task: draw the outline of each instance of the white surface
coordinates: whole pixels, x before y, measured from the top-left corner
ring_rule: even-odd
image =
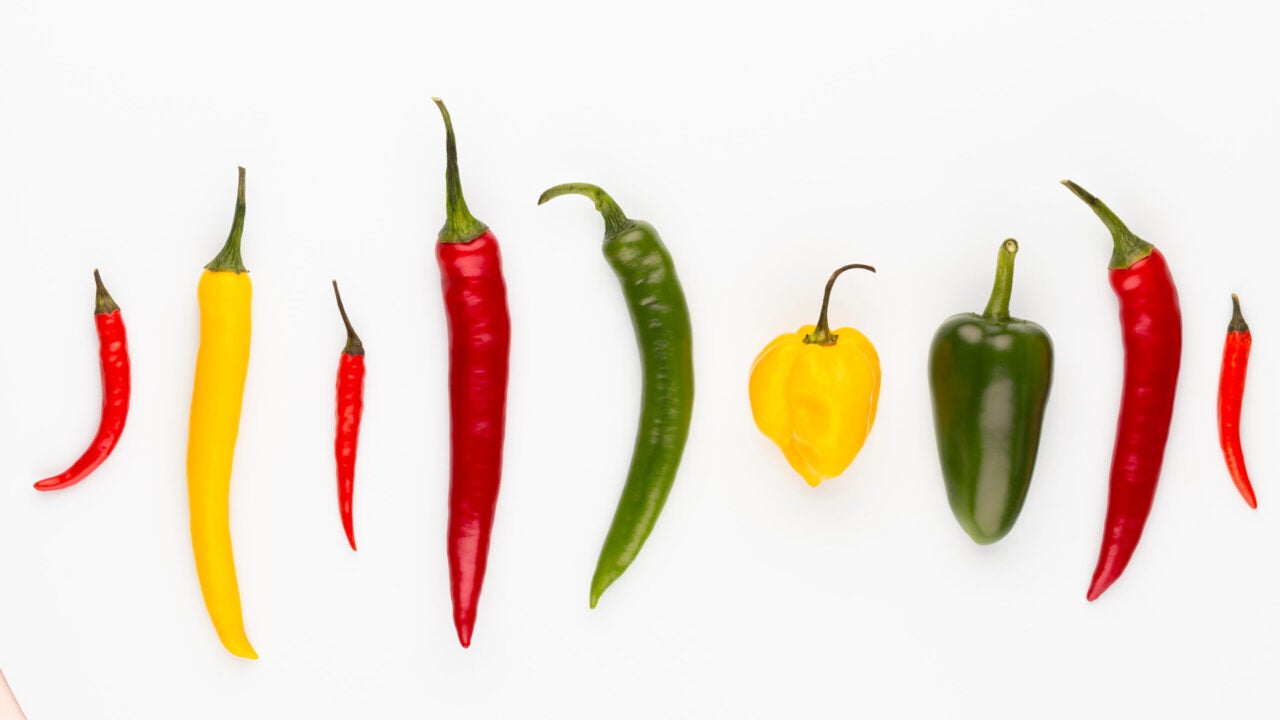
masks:
[[[31,718],[784,717],[1275,716],[1280,664],[1279,449],[1267,439],[1280,420],[1275,221],[1279,106],[1274,10],[1261,3],[867,3],[842,11],[801,1],[715,12],[687,2],[632,5],[456,2],[262,7],[261,3],[58,3],[9,0],[0,18],[0,199],[5,249],[0,488],[0,663]],[[467,199],[503,242],[514,328],[506,475],[474,647],[459,649],[451,622],[444,541],[447,479],[446,340],[432,242],[443,217],[443,129],[430,95],[446,98],[457,125]],[[1018,527],[997,547],[975,547],[950,516],[937,467],[925,377],[926,346],[945,316],[985,305],[1000,240],[1022,242],[1012,309],[1051,331],[1059,357],[1037,474]],[[638,363],[621,296],[599,250],[602,222],[583,198],[534,205],[543,188],[571,179],[601,183],[631,215],[656,224],[677,259],[694,318],[699,386],[692,436],[678,482],[655,533],[631,571],[588,612],[588,581],[623,480],[637,413]],[[1182,293],[1187,348],[1167,467],[1145,537],[1126,576],[1094,605],[1084,601],[1101,531],[1122,361],[1115,303],[1106,276],[1110,238],[1089,211],[1056,181],[1079,180],[1166,253]],[[262,660],[242,662],[222,651],[200,601],[187,534],[184,447],[197,329],[196,280],[230,227],[236,163],[249,168],[245,258],[255,285],[253,354],[233,486],[233,528],[248,631]],[[774,335],[814,320],[826,275],[842,262],[875,263],[881,273],[845,277],[834,295],[832,321],[860,327],[877,345],[885,367],[880,416],[870,441],[847,474],[811,491],[751,423],[745,385],[752,357]],[[126,314],[136,383],[128,431],[113,458],[79,488],[41,496],[29,484],[69,464],[91,436],[99,403],[90,271],[97,265]],[[357,555],[347,549],[336,510],[332,452],[334,371],[344,337],[327,281],[336,276],[370,355],[356,500]],[[1239,292],[1257,337],[1243,433],[1262,509],[1251,513],[1228,480],[1217,446],[1213,403],[1231,290]]]

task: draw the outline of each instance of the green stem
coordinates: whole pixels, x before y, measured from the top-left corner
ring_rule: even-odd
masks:
[[[335,278],[332,283],[339,311],[347,332],[347,343],[343,351],[344,354],[353,355],[365,355],[362,343],[355,331],[350,321],[344,306],[338,287],[336,280]]]
[[[487,226],[472,215],[469,210],[462,192],[457,162],[457,152],[455,136],[449,113],[441,98],[433,98],[442,115],[446,131],[446,220],[438,235],[438,241],[448,243],[462,243],[469,242],[480,236],[487,230]]]
[[[1009,306],[1013,283],[1014,269],[1016,254],[1018,250],[1018,243],[1011,238],[1003,242],[999,253],[995,280],[989,301],[983,313],[984,318],[996,321],[1006,321],[1010,319]]]
[[[606,225],[605,238],[612,238],[619,234],[627,227],[630,222],[616,202],[602,189],[595,185],[587,183],[566,183],[549,188],[539,197],[538,204],[540,205],[553,198],[568,194],[577,194],[587,197],[593,201],[597,210],[602,214]]]
[[[1062,184],[1090,206],[1113,236],[1113,253],[1109,268],[1114,269],[1127,269],[1137,262],[1149,256],[1153,250],[1153,246],[1132,233],[1122,221],[1100,200],[1071,180],[1062,180]]]
[[[816,344],[822,346],[835,345],[839,336],[831,333],[828,322],[828,310],[831,293],[836,279],[844,272],[851,269],[862,269],[876,272],[874,267],[862,264],[850,264],[839,268],[831,275],[825,287],[820,315],[814,331],[803,339],[806,344]]]
[[[1237,295],[1232,293],[1233,315],[1228,327],[1228,332],[1240,332],[1245,333],[1249,332],[1249,328],[1242,315],[1239,299]]]
[[[244,224],[245,210],[245,167],[238,167],[238,183],[237,198],[232,226],[227,240],[219,253],[210,263],[205,266],[208,270],[216,272],[226,271],[238,273],[243,273],[247,272],[241,257],[241,242]]]
[[[95,309],[95,314],[102,315],[109,314],[119,310],[118,306],[105,288],[100,276],[99,271],[95,268],[93,273],[96,286]]]

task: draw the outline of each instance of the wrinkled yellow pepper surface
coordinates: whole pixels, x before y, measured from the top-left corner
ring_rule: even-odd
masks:
[[[802,326],[797,332],[780,335],[764,348],[753,364],[748,388],[754,419],[761,432],[779,446],[788,462],[811,487],[844,472],[861,449],[874,424],[881,380],[880,362],[874,346],[859,330],[845,327],[831,333],[827,325],[827,308],[832,287],[839,274],[850,268],[875,269],[856,264],[837,270],[828,282],[818,325]]]

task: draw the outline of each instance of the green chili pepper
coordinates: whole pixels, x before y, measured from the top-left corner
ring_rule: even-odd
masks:
[[[642,361],[643,381],[641,412],[631,464],[617,510],[603,546],[591,584],[590,605],[594,609],[601,595],[633,562],[653,528],[673,485],[689,430],[694,392],[691,324],[685,299],[670,255],[655,229],[646,222],[628,219],[613,199],[598,186],[582,183],[557,185],[543,193],[538,204],[565,194],[579,194],[592,199],[605,220],[604,255],[618,277],[631,316]]]
[[[979,544],[991,544],[1009,533],[1021,510],[1031,481],[1052,376],[1053,350],[1051,338],[1039,324],[1009,316],[1009,307],[1017,242],[1009,238],[1001,246],[993,292],[983,314],[963,313],[947,318],[934,336],[930,353],[929,369],[937,443],[944,479],[952,511],[964,530]]]

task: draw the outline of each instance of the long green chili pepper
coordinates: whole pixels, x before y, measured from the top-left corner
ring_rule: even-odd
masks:
[[[613,199],[598,186],[582,183],[557,185],[543,193],[538,204],[565,194],[580,194],[592,200],[605,221],[603,253],[619,280],[632,318],[642,362],[643,378],[641,414],[630,469],[615,515],[603,546],[591,584],[590,605],[594,609],[601,595],[633,562],[653,528],[673,485],[689,431],[694,391],[691,324],[685,299],[670,255],[655,229],[646,222],[628,219]]]

